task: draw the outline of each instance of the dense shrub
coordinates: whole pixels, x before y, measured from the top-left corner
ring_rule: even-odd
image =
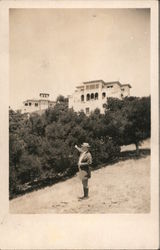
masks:
[[[37,186],[48,185],[67,177],[73,176],[78,170],[77,163],[79,155],[75,148],[75,144],[80,145],[84,142],[88,142],[91,146],[91,151],[93,159],[93,168],[97,168],[97,165],[106,164],[118,158],[120,151],[120,145],[136,143],[150,136],[150,98],[126,98],[123,100],[113,99],[108,99],[106,107],[106,111],[104,115],[100,114],[99,109],[95,110],[88,118],[83,112],[76,113],[72,109],[68,109],[68,102],[60,95],[54,108],[48,109],[41,116],[34,112],[29,118],[24,114],[10,110],[9,117],[9,130],[10,134],[9,153],[9,160],[10,164],[9,175],[9,179],[10,197],[14,197],[16,194],[21,193],[29,186],[33,188]]]

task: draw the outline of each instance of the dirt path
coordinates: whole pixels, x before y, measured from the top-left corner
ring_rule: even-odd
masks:
[[[13,213],[148,213],[150,210],[150,156],[136,160],[130,160],[122,161],[113,165],[108,166],[92,172],[92,177],[89,182],[90,190],[90,198],[87,200],[79,201],[78,196],[82,195],[82,186],[77,176],[65,181],[43,189],[25,195],[17,198],[10,201],[10,212]]]

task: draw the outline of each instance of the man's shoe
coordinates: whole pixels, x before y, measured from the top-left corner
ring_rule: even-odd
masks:
[[[84,200],[90,198],[88,196],[85,196],[77,198],[80,200]]]
[[[88,195],[88,188],[84,188],[84,196],[78,198],[81,200],[88,199],[89,198]]]

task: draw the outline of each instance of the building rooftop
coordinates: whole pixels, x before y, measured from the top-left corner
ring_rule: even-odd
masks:
[[[120,86],[124,87],[122,86],[129,86],[129,88],[132,88],[130,84],[123,84]]]
[[[31,98],[29,99],[28,99],[24,101],[23,102],[23,103],[29,101],[38,101],[40,100],[35,98]]]
[[[83,82],[83,84],[93,83],[98,82],[106,83],[102,80],[94,80],[90,81]]]
[[[105,85],[116,84],[118,84],[121,88],[122,84],[118,81],[114,81],[110,82],[104,82]]]
[[[122,84],[118,81],[114,81],[112,82],[106,82],[103,84],[108,85],[113,84],[117,84],[121,87],[125,86],[129,86],[130,89],[131,87],[131,85],[129,84]]]
[[[104,82],[104,81],[100,79],[101,80],[96,80],[83,82],[83,84],[91,84],[99,82],[103,83],[104,85],[117,84],[121,87],[125,86],[129,86],[127,87],[131,88],[131,85],[129,84],[122,84],[118,81]],[[84,87],[84,85],[80,85],[75,88],[80,88]]]
[[[57,102],[55,101],[43,99],[39,99],[31,98],[33,99],[28,99],[22,102],[24,103],[30,101],[34,102],[32,101],[36,102],[43,101],[55,103]]]
[[[84,88],[84,85],[80,85],[75,88]]]

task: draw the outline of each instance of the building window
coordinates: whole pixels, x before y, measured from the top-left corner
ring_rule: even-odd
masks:
[[[120,90],[124,91],[126,89],[123,88]]]
[[[84,95],[81,95],[81,102],[84,102]]]
[[[36,108],[38,105],[38,103],[35,103]]]
[[[102,94],[102,98],[103,100],[106,96],[106,93],[104,91]]]
[[[91,99],[94,99],[94,93],[91,94]]]
[[[98,98],[98,93],[95,93],[95,100],[99,99]]]
[[[95,85],[90,85],[90,89],[95,89]]]
[[[96,88],[99,88],[99,84],[96,84]]]
[[[33,105],[31,104],[33,103],[29,102],[29,106]]]
[[[107,88],[113,88],[112,84],[111,86],[107,86]]]
[[[28,103],[25,103],[25,106],[28,106]]]
[[[89,114],[89,108],[86,108],[86,114]]]
[[[45,101],[41,101],[41,105],[45,105],[49,103],[48,102],[44,100]]]
[[[90,99],[90,94],[87,94],[87,101],[91,100]]]

